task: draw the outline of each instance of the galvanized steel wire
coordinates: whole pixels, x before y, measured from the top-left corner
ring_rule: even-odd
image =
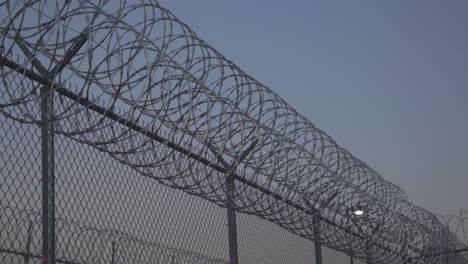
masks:
[[[147,177],[153,178],[163,184],[203,198],[220,205],[233,207],[236,211],[251,214],[273,222],[295,234],[311,240],[319,240],[323,245],[375,263],[439,263],[449,257],[451,263],[468,263],[466,257],[453,251],[462,244],[435,215],[411,203],[402,189],[386,180],[362,161],[352,155],[266,86],[249,75],[200,38],[185,24],[153,0],[77,1],[38,0],[8,1],[0,3],[1,86],[0,111],[7,117],[23,123],[53,122],[57,133],[105,152]],[[52,120],[41,120],[39,88],[47,86],[58,98]],[[81,40],[84,44],[59,73],[56,68],[75,44]],[[226,191],[226,175],[232,175],[236,181],[235,196],[229,197]],[[356,209],[363,210],[363,215],[353,214]]]

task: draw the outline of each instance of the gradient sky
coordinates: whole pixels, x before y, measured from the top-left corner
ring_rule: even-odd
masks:
[[[161,5],[169,9],[201,37],[255,78],[267,85],[318,126],[327,132],[340,144],[392,182],[403,187],[412,201],[436,213],[453,213],[463,208],[468,209],[468,105],[468,1],[464,0],[350,0],[290,1],[266,0],[205,0],[187,1],[159,0]]]

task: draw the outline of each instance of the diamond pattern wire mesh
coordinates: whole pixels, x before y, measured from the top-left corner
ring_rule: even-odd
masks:
[[[135,171],[88,146],[83,145],[59,135],[56,142],[57,198],[57,259],[62,263],[115,263],[227,263],[227,234],[224,209],[201,199],[161,185],[154,180],[143,177]],[[0,246],[11,253],[0,252],[0,260],[4,263],[41,263],[41,227],[40,208],[40,150],[38,126],[29,124],[23,124],[7,119],[2,114],[1,119],[2,169]],[[296,236],[277,226],[251,215],[239,214],[238,221],[241,263],[315,263],[313,246],[310,241]],[[347,256],[333,257],[339,252],[324,249],[324,264],[345,263]]]
[[[60,136],[57,145],[61,146],[64,156],[69,157],[72,161],[62,160],[57,165],[57,173],[63,177],[56,183],[59,188],[57,198],[57,214],[70,216],[70,218],[102,232],[103,240],[110,246],[114,242],[117,248],[134,248],[135,252],[123,250],[116,256],[116,260],[120,259],[125,263],[125,259],[134,259],[133,253],[142,257],[141,263],[146,263],[156,255],[156,259],[161,259],[161,263],[170,263],[173,257],[175,261],[185,261],[189,263],[221,263],[220,259],[226,259],[227,246],[225,238],[226,230],[224,223],[225,214],[223,209],[200,199],[186,194],[179,190],[173,190],[161,185],[153,179],[141,176],[137,172],[90,147],[84,147],[79,143]],[[63,252],[64,256],[71,254],[66,248]],[[68,166],[69,162],[73,162],[76,166]]]
[[[41,196],[40,181],[41,177],[40,132],[35,125],[24,125],[9,119],[6,119],[4,115],[0,115],[0,170],[1,174],[0,189],[0,253],[0,261],[3,263],[23,263],[22,260],[29,258],[20,254],[21,253],[30,254],[40,256],[41,252],[40,235],[41,229],[41,219],[39,214],[41,206]]]
[[[171,189],[160,184],[153,179],[143,177],[134,170],[118,162],[93,148],[61,136],[56,136],[56,168],[57,260],[69,263],[108,263],[112,258],[117,263],[198,263],[226,263],[227,243],[224,209],[197,197],[187,195],[180,190]],[[24,257],[20,254],[32,254],[31,260],[40,263],[41,248],[40,235],[41,230],[40,205],[40,158],[38,129],[36,125],[26,125],[7,119],[2,114],[0,134],[4,135],[1,140],[3,148],[1,159],[2,164],[0,247],[12,253],[0,254],[3,262],[22,263]],[[26,250],[27,240],[31,239],[30,246]]]
[[[373,263],[467,263],[467,258],[453,251],[464,246],[436,216],[410,202],[403,191],[353,156],[265,86],[247,74],[198,37],[190,28],[154,1],[25,1],[2,1],[0,9],[6,15],[1,18],[1,137],[1,257],[8,262],[40,262],[41,257],[65,263],[225,263],[233,260],[235,236],[232,231],[234,209],[238,214],[239,258],[245,263],[313,263],[314,241]],[[334,251],[323,251],[323,261],[331,263],[346,257]],[[366,211],[364,216],[353,215],[356,208]],[[55,155],[54,167],[49,160]]]
[[[239,231],[239,249],[241,256],[240,263],[266,263],[270,264],[279,263],[289,263],[293,264],[308,263],[315,263],[314,258],[315,254],[313,244],[309,241],[303,238],[293,235],[282,228],[272,223],[267,222],[251,215],[239,214],[237,223]],[[326,263],[334,263],[332,262],[323,262]]]
[[[200,198],[160,184],[154,179],[144,177],[136,171],[92,147],[63,136],[56,135],[56,168],[57,263],[228,263],[228,246],[225,209]],[[5,263],[41,263],[41,199],[40,181],[41,177],[40,130],[36,124],[23,124],[0,115],[1,172],[0,241],[0,262]],[[292,234],[278,226],[252,215],[238,214],[238,220],[240,255],[241,263],[315,263],[312,242]],[[346,263],[348,256],[329,260],[325,257],[325,264]],[[336,254],[335,250],[326,250],[324,256]]]

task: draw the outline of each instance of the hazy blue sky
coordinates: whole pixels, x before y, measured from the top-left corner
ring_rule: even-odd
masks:
[[[279,94],[316,125],[326,131],[353,154],[367,163],[387,179],[403,187],[413,202],[435,212],[446,213],[454,212],[462,208],[468,209],[468,101],[468,0],[351,0],[291,1],[265,0],[202,0],[190,1],[160,0],[161,4],[190,26],[201,37],[250,74]]]

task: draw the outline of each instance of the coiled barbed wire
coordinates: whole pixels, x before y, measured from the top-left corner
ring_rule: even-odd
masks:
[[[233,207],[238,211],[255,215],[273,222],[307,239],[318,240],[324,245],[376,263],[439,263],[441,252],[453,252],[457,239],[433,214],[411,203],[402,189],[387,181],[363,162],[353,156],[267,87],[247,74],[200,38],[186,25],[155,1],[122,0],[112,1],[94,1],[20,0],[1,2],[1,88],[0,111],[6,116],[21,122],[34,123],[54,122],[56,132],[99,149],[147,176],[167,185],[207,199],[220,205]],[[49,93],[55,93],[54,119],[44,120],[41,116],[41,87],[47,87]],[[234,195],[227,195],[226,179],[229,174],[237,181]],[[462,254],[450,254],[450,263],[468,263]],[[352,213],[357,207],[366,213],[360,216]],[[69,57],[70,49],[77,52]]]

